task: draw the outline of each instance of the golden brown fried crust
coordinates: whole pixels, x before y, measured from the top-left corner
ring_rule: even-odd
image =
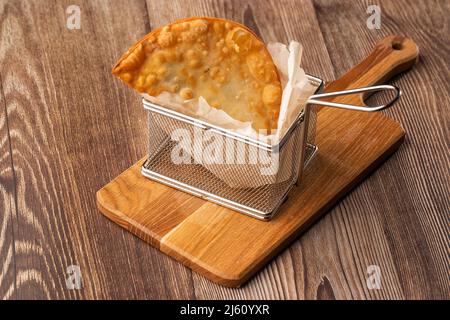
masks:
[[[195,17],[180,20],[151,32],[129,49],[113,68],[113,73],[137,91],[155,96],[164,91],[179,94],[184,101],[202,96],[214,108],[221,109],[237,120],[250,121],[254,129],[276,129],[281,101],[282,89],[278,73],[270,55],[262,41],[247,27],[229,20],[207,17]]]

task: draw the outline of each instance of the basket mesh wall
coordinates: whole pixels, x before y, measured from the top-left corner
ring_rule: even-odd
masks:
[[[145,165],[145,169],[175,181],[195,188],[195,193],[208,193],[267,214],[271,213],[276,209],[292,186],[296,183],[301,169],[302,152],[305,151],[304,162],[308,161],[314,151],[313,147],[315,134],[316,114],[311,107],[307,130],[303,130],[306,122],[302,122],[290,133],[289,137],[279,150],[272,152],[226,136],[216,132],[199,128],[194,125],[151,110],[148,111],[149,141],[149,159]],[[304,134],[308,134],[306,139],[307,145],[305,150]],[[272,166],[275,162],[279,166]]]

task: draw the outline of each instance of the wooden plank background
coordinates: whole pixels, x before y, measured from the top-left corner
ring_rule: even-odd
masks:
[[[103,298],[266,299],[397,299],[450,298],[449,275],[449,111],[450,4],[448,0],[422,0],[336,1],[328,0],[270,1],[184,0],[167,2],[163,0],[75,0],[81,11],[81,30],[66,29],[66,8],[75,1],[40,0],[22,1],[0,0],[0,297],[6,299],[88,299]],[[403,125],[407,132],[407,140],[397,153],[291,246],[275,259],[243,288],[231,289],[218,286],[185,268],[109,221],[96,210],[94,192],[146,154],[146,118],[137,95],[111,76],[111,66],[129,46],[153,28],[174,19],[194,15],[209,15],[230,18],[244,23],[256,31],[266,41],[298,40],[305,45],[304,66],[308,72],[329,80],[337,78],[367,54],[378,39],[393,33],[404,34],[415,40],[421,49],[421,62],[412,70],[394,81],[405,91],[401,102],[385,112]],[[71,265],[80,265],[83,284],[82,290],[70,290],[66,288],[67,268]],[[382,11],[381,30],[369,30],[366,26],[368,4],[379,4]],[[379,265],[382,273],[381,290],[368,290],[366,283],[368,265]]]

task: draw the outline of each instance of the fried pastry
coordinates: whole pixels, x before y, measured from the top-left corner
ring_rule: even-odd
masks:
[[[157,96],[164,91],[180,95],[183,100],[188,100],[202,96],[213,107],[224,111],[235,119],[245,122],[251,122],[254,129],[276,129],[277,125],[282,93],[282,88],[276,66],[263,42],[248,28],[235,22],[218,18],[203,17],[180,20],[151,32],[127,51],[113,68],[113,73],[137,91],[152,96]]]

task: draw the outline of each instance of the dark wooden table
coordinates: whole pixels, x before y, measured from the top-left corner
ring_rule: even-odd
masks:
[[[0,1],[0,297],[9,299],[124,298],[184,299],[227,298],[322,299],[397,299],[450,298],[449,277],[449,114],[450,2],[445,0],[326,1],[208,1],[76,0],[81,10],[81,30],[68,30],[66,9],[73,1]],[[95,191],[146,154],[146,117],[138,96],[110,74],[111,66],[129,46],[153,28],[179,18],[194,15],[213,15],[241,21],[259,33],[265,41],[299,40],[305,47],[303,64],[306,71],[329,80],[337,78],[370,52],[377,40],[394,33],[407,35],[416,41],[422,53],[417,67],[393,81],[405,91],[401,102],[385,112],[403,125],[407,132],[407,139],[398,152],[297,241],[274,260],[242,289],[228,289],[212,283],[167,257],[105,218],[95,207]],[[66,287],[67,269],[71,265],[79,265],[83,284],[81,290],[71,290]],[[370,30],[366,24],[368,3],[381,6],[381,29]],[[381,289],[369,289],[366,282],[371,265],[379,266],[381,273]]]

